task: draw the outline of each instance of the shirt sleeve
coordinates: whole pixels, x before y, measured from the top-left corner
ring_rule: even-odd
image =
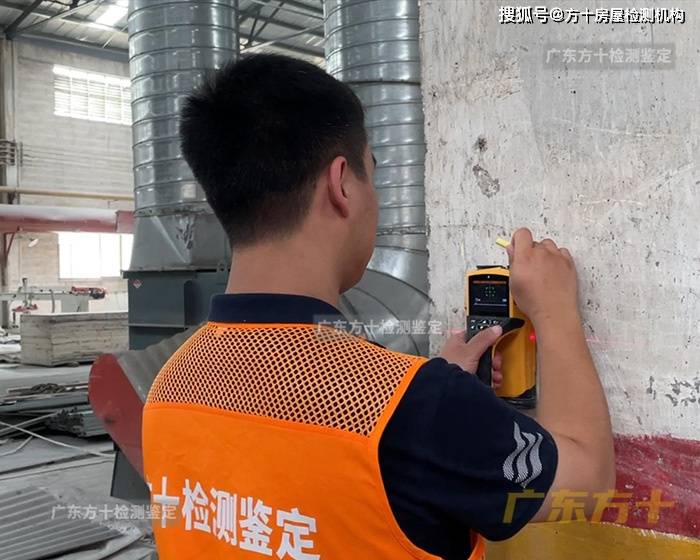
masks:
[[[503,540],[516,534],[537,512],[553,481],[557,465],[557,449],[552,436],[533,419],[504,402],[475,376],[439,357],[425,363],[415,376],[386,427],[380,442],[379,459],[386,492],[397,522],[408,538],[425,550],[448,558],[453,555],[444,547],[459,549],[467,542],[470,528],[491,540]],[[511,519],[506,518],[509,494],[522,495],[515,500]],[[533,495],[522,494],[525,489],[535,491]]]

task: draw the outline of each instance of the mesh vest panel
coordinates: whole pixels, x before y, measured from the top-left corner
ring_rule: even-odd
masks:
[[[175,402],[200,404],[223,410],[338,429],[367,436],[371,433],[405,373],[419,358],[390,351],[344,332],[328,327],[308,325],[285,325],[257,327],[250,325],[229,325],[210,323],[200,329],[166,364],[151,389],[147,402]]]

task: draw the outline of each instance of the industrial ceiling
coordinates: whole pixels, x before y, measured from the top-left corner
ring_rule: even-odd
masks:
[[[99,48],[109,53],[126,55],[128,47],[127,22],[127,0],[0,0],[0,27],[7,39],[25,37]],[[240,53],[265,52],[277,52],[303,58],[322,66],[324,62],[323,41],[323,13],[322,0],[239,0]]]

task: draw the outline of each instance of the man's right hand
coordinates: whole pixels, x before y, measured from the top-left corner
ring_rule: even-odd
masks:
[[[534,242],[530,230],[522,227],[513,234],[511,245],[507,247],[510,263],[510,290],[518,306],[532,321],[536,328],[538,324],[556,317],[578,318],[577,287],[577,276],[574,262],[568,250],[557,246],[550,238],[539,242]]]
[[[595,493],[607,492],[615,488],[615,471],[613,439],[606,399],[587,345],[578,310],[576,268],[568,250],[559,248],[550,238],[535,243],[529,229],[519,229],[514,234],[508,250],[510,262],[510,290],[518,306],[532,321],[537,332],[538,396],[537,419],[554,437],[558,450],[558,465],[554,481],[544,503],[534,518],[535,522],[552,519],[552,497],[559,491],[580,491],[586,493],[586,512],[590,514],[595,508]]]

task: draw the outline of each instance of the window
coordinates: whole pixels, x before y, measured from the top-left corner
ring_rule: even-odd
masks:
[[[133,238],[133,234],[88,233],[81,232],[59,232],[58,236],[59,242],[59,278],[75,278],[96,279],[104,277],[119,277],[122,270],[127,269],[130,263]]]
[[[58,116],[70,117],[102,122],[131,125],[131,114],[130,103],[131,99],[129,79],[124,77],[88,72],[55,64],[53,68],[54,78],[54,95],[55,105],[54,114]]]

